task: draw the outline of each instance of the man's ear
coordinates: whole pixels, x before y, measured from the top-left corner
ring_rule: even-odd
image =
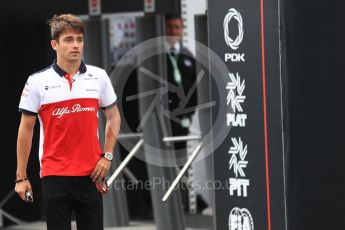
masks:
[[[56,40],[51,40],[51,45],[54,50],[56,50],[57,44],[58,44]]]

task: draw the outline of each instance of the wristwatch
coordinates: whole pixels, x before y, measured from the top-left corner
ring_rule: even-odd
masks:
[[[101,156],[110,161],[112,161],[113,157],[113,154],[110,152],[105,152],[104,154],[103,152]]]

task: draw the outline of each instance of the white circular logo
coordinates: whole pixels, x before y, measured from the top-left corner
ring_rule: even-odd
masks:
[[[228,223],[229,225],[229,230],[254,230],[254,224],[253,219],[250,212],[245,208],[239,209],[241,208],[236,207],[232,209],[229,215]]]
[[[226,44],[232,48],[234,50],[238,49],[238,48],[241,43],[243,39],[243,23],[241,15],[238,11],[233,8],[230,8],[228,12],[224,19],[223,27],[224,29],[224,36]],[[228,25],[232,18],[234,18],[238,23],[238,34],[235,40],[232,39],[229,34],[229,30]]]
[[[197,76],[194,87],[188,92],[181,96],[181,102],[178,108],[173,112],[169,112],[167,108],[163,105],[162,101],[168,92],[175,90],[164,77],[158,76],[149,69],[140,66],[147,60],[157,55],[166,54],[165,42],[167,38],[163,36],[150,39],[138,44],[122,57],[113,70],[111,76],[113,85],[118,89],[117,94],[120,108],[123,108],[131,103],[137,102],[139,105],[139,100],[150,100],[150,106],[148,106],[141,116],[139,124],[131,125],[132,121],[127,122],[124,110],[120,109],[121,116],[121,131],[124,133],[142,133],[143,127],[151,116],[157,114],[158,118],[157,123],[159,127],[157,129],[164,134],[164,129],[169,121],[179,121],[177,115],[190,111],[190,109],[187,105],[188,98],[198,86],[202,78],[207,76],[210,71],[208,68],[212,65],[212,74],[209,75],[210,81],[214,81],[214,91],[218,93],[214,98],[210,98],[210,101],[205,101],[197,105],[194,110],[212,109],[215,114],[212,121],[211,129],[202,133],[203,153],[197,160],[202,159],[210,154],[221,145],[227,136],[231,127],[225,125],[226,114],[230,112],[227,105],[226,90],[227,78],[229,71],[227,67],[220,57],[213,51],[206,46],[196,41],[190,40],[195,46],[199,54],[196,60],[203,66]],[[145,142],[145,154],[136,153],[136,157],[150,164],[166,167],[174,167],[185,164],[185,149],[175,151],[175,156],[172,154],[170,149],[163,146],[163,148],[153,146]],[[134,71],[142,73],[144,77],[150,78],[158,82],[158,88],[152,87],[152,89],[132,94],[125,94],[125,88],[133,85],[131,73]],[[129,138],[125,139],[118,139],[122,146],[129,151],[134,147],[138,140]],[[136,57],[137,61],[134,65],[126,65],[127,57]],[[195,130],[195,134],[199,131]]]

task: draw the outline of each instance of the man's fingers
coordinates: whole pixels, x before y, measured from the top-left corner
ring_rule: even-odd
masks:
[[[106,170],[103,170],[99,177],[99,179],[103,179],[104,178],[106,174]]]
[[[26,192],[30,192],[32,196],[32,193],[33,195],[32,189],[30,185],[31,184],[17,184],[15,187],[15,191],[22,200],[27,201],[28,201],[27,199]],[[24,183],[23,181],[22,183]]]
[[[98,168],[97,172],[94,176],[93,178],[93,182],[97,181],[105,177],[106,174],[106,170],[103,168]]]
[[[99,175],[99,171],[100,171],[98,167],[96,167],[92,173],[91,176],[92,181],[95,182],[97,179]]]
[[[110,164],[104,159],[99,159],[101,160],[97,163],[95,168],[90,177],[91,177],[92,181],[94,182],[105,177],[108,172],[109,168],[110,168]]]
[[[23,190],[18,193],[18,194],[21,199],[25,201],[25,190]]]

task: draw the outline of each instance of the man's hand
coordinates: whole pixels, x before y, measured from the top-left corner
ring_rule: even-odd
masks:
[[[107,174],[111,166],[111,161],[108,160],[103,157],[101,157],[99,161],[97,163],[93,171],[90,176],[93,182],[95,182],[99,180],[104,178]]]
[[[16,183],[15,187],[15,191],[19,196],[21,199],[27,202],[31,202],[28,200],[27,201],[26,194],[24,193],[29,192],[32,194],[33,194],[31,185],[29,181],[30,180],[26,180]]]
[[[106,119],[105,134],[105,141],[104,145],[103,152],[110,152],[112,153],[119,133],[120,125],[121,121],[119,112],[117,106],[114,106],[103,111]],[[90,176],[93,182],[100,181],[98,180],[104,179],[109,170],[111,166],[111,161],[108,160],[103,157],[102,156],[98,162],[97,162],[95,167],[93,171]]]
[[[18,193],[19,197],[25,201],[32,202],[32,201],[26,199],[25,195],[26,191],[32,194],[32,190],[30,182],[26,179],[27,165],[29,156],[31,148],[33,135],[34,125],[35,127],[36,116],[29,115],[22,113],[21,121],[18,132],[17,147],[17,169],[16,174],[17,182],[15,185],[15,192]]]

